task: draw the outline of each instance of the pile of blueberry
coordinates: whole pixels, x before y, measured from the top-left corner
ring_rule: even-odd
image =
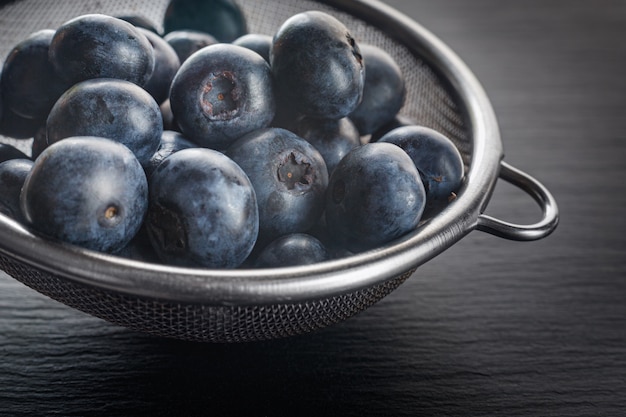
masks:
[[[288,18],[272,36],[248,32],[242,10],[231,0],[171,0],[160,32],[142,16],[80,15],[55,28],[37,31],[15,46],[4,61],[0,81],[0,134],[19,139],[33,138],[31,158],[9,144],[0,144],[0,211],[41,236],[95,250],[164,264],[211,268],[268,267],[308,264],[375,248],[405,235],[453,200],[464,176],[462,158],[453,143],[441,133],[407,120],[399,114],[407,93],[400,67],[387,52],[374,45],[358,44],[343,23],[324,11],[307,11]]]

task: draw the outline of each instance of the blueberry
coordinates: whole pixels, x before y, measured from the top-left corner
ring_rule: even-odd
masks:
[[[302,233],[295,233],[280,237],[268,244],[259,254],[254,263],[255,267],[264,268],[307,265],[317,263],[330,259],[329,253],[322,243],[316,238],[310,235]]]
[[[120,250],[116,252],[116,255],[121,257],[144,262],[157,263],[161,263],[161,261],[153,247],[148,235],[147,229],[144,223],[140,229],[127,245]]]
[[[145,16],[140,14],[134,13],[115,15],[116,18],[126,21],[130,23],[134,26],[138,28],[142,28],[150,31],[158,35],[161,34],[154,22]]]
[[[142,165],[146,165],[159,146],[163,129],[160,108],[150,94],[138,86],[128,81],[101,78],[81,82],[73,86],[62,95],[51,110],[47,120],[47,141],[51,144],[72,136],[96,136],[109,138],[120,142],[133,151]]]
[[[30,159],[27,155],[20,150],[14,146],[7,143],[0,143],[0,163],[8,160],[15,159]]]
[[[148,185],[143,169],[131,151],[120,143],[105,138],[89,137],[72,137],[51,145],[36,160],[26,179],[20,195],[22,212],[29,226],[37,233],[50,238],[102,252],[116,252],[128,244],[141,227],[148,205]]]
[[[156,167],[165,159],[174,153],[184,149],[198,147],[179,132],[169,130],[165,130],[162,135],[159,147],[145,168],[148,176],[149,177]]]
[[[0,213],[1,213],[25,225],[25,221],[22,215],[20,205],[20,193],[25,180],[33,165],[33,161],[29,159],[11,159],[0,163]]]
[[[270,124],[270,127],[277,127],[292,131],[296,130],[299,123],[302,119],[306,117],[291,105],[280,100],[275,96],[276,109],[274,118]],[[321,120],[323,119],[313,118],[316,120]]]
[[[242,264],[251,252],[257,239],[259,223],[258,210],[254,190],[246,174],[236,163],[220,152],[204,148],[182,149],[171,155],[159,165],[150,178],[150,206],[146,224],[149,237],[159,257],[166,263],[185,266],[215,268],[234,268]]]
[[[337,119],[322,119],[304,118],[299,121],[293,131],[312,144],[322,155],[330,175],[341,159],[351,150],[361,144],[359,132],[349,118]]]
[[[335,240],[351,251],[358,252],[378,247],[404,235],[414,229],[419,223],[425,206],[426,196],[419,174],[410,157],[398,147],[387,143],[372,143],[357,147],[345,156],[336,168],[330,178],[326,200],[326,219],[328,231]]]
[[[47,140],[46,130],[46,126],[42,125],[34,135],[33,140],[31,146],[31,160],[35,160],[48,145]]]
[[[4,105],[18,115],[28,119],[35,119],[40,122],[44,121],[49,111],[55,102],[65,89],[65,85],[56,74],[48,59],[49,46],[56,31],[49,29],[34,32],[15,46],[8,55],[4,63],[1,82]]]
[[[29,139],[33,137],[41,126],[45,124],[45,120],[41,121],[21,116],[15,113],[10,108],[4,108],[0,120],[0,135],[10,137],[16,139]]]
[[[260,55],[269,63],[270,61],[270,52],[272,44],[272,37],[268,35],[256,33],[248,33],[236,39],[232,43],[236,45],[245,47],[252,50],[256,52]]]
[[[173,114],[171,110],[170,100],[168,98],[160,104],[159,108],[161,113],[163,124],[163,130],[169,130],[177,131],[181,130],[178,127]]]
[[[226,149],[234,140],[249,132],[268,126],[274,117],[275,107],[272,82],[269,64],[258,54],[246,48],[230,44],[214,44],[195,53],[182,64],[172,83],[170,94],[170,105],[178,126],[183,134],[198,145],[218,150]]]
[[[195,30],[211,34],[220,42],[231,42],[237,38],[247,33],[247,25],[245,17],[241,9],[235,1],[231,0],[170,0],[165,11],[163,22],[164,30],[166,34],[176,30],[187,29]]]
[[[363,91],[365,68],[357,43],[344,24],[331,15],[318,11],[309,11],[294,15],[285,21],[274,35],[270,58],[278,99],[284,102],[286,106],[292,106],[304,115],[321,118],[339,119],[348,115],[355,109],[361,100]]]
[[[318,221],[324,209],[324,196],[328,181],[327,169],[321,154],[310,144],[292,132],[278,128],[266,128],[249,133],[238,140],[226,150],[226,154],[234,160],[246,173],[254,186],[259,206],[260,226],[259,239],[265,244],[281,235],[306,231]]]
[[[452,141],[446,136],[439,132],[425,126],[411,125],[397,128],[392,130],[383,136],[379,141],[395,144],[404,150],[412,159],[419,172],[426,191],[429,213],[444,206],[456,197],[455,193],[460,186],[464,177],[464,164],[460,153]]]
[[[406,87],[402,72],[395,60],[384,50],[374,45],[368,44],[360,44],[360,50],[365,63],[366,69],[362,101],[350,115],[351,119],[355,124],[361,135],[370,134],[392,120],[403,106],[406,95]]]
[[[163,38],[175,51],[178,56],[181,63],[194,53],[207,46],[219,43],[217,39],[211,35],[207,33],[188,29],[186,30],[181,29],[167,33]]]
[[[56,31],[49,48],[49,58],[58,76],[62,78],[68,86],[84,80],[95,78],[116,78],[126,80],[142,86],[149,80],[154,68],[154,56],[153,49],[144,35],[130,23],[114,17],[100,14],[88,14],[76,17],[62,24]]]
[[[338,259],[354,255],[354,253],[347,248],[346,249],[345,242],[338,241],[329,230],[326,221],[326,215],[323,214],[318,223],[311,228],[306,233],[314,237],[320,241],[326,250],[330,259]]]
[[[397,114],[392,120],[386,123],[371,134],[369,138],[369,142],[376,142],[387,133],[395,128],[404,126],[413,125],[417,124],[413,119],[407,116],[401,114]]]
[[[180,61],[176,52],[170,44],[157,34],[146,29],[138,28],[139,31],[144,34],[152,46],[154,51],[154,56],[155,60],[154,69],[150,77],[143,88],[150,93],[159,104],[168,99],[170,86],[173,79],[180,66]]]

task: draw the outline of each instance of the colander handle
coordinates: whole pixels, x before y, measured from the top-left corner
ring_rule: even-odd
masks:
[[[505,162],[501,162],[501,166],[499,177],[529,194],[538,203],[542,210],[542,218],[538,223],[527,225],[523,225],[506,222],[484,214],[480,214],[478,220],[477,229],[493,235],[511,240],[522,241],[529,241],[541,239],[553,232],[557,225],[559,220],[559,213],[556,201],[552,195],[546,187],[533,177],[522,171],[513,167]]]

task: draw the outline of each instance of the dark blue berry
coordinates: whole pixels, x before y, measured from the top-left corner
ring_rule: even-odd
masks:
[[[58,28],[51,42],[49,50],[49,58],[58,76],[62,78],[68,86],[84,80],[95,78],[116,78],[126,80],[142,86],[149,80],[154,68],[154,56],[153,49],[145,36],[135,27],[130,23],[114,17],[101,14],[85,14],[67,21]]]
[[[278,128],[268,128],[255,131],[242,137],[227,149],[226,154],[242,167],[250,179],[254,187],[259,205],[260,227],[260,239],[264,244],[284,234],[305,232],[317,222],[324,210],[324,195],[328,182],[327,168],[321,155],[313,146],[292,132]]]
[[[16,139],[29,139],[33,137],[41,126],[45,124],[45,120],[41,121],[21,116],[15,113],[10,108],[4,108],[2,112],[2,117],[0,120],[0,135],[10,137]]]
[[[191,55],[204,47],[218,43],[217,39],[208,33],[186,29],[187,30],[182,29],[167,33],[163,38],[175,51],[178,56],[181,63],[183,63]]]
[[[148,235],[147,229],[144,223],[140,229],[127,245],[120,250],[116,252],[116,255],[137,261],[155,263],[162,263],[151,242]]]
[[[162,125],[162,118],[159,106],[150,94],[135,84],[123,80],[99,78],[81,82],[73,86],[62,95],[51,110],[47,120],[47,141],[51,144],[72,136],[93,136],[104,137],[118,141],[133,151],[142,165],[146,165],[159,146],[163,130]]]
[[[2,93],[5,106],[21,117],[38,120],[32,124],[44,121],[52,106],[65,89],[65,85],[56,74],[48,59],[49,46],[55,31],[50,29],[35,32],[14,46],[4,62],[2,74]]]
[[[11,159],[0,163],[0,213],[5,215],[23,224],[26,223],[21,212],[20,203],[20,193],[25,180],[33,165],[33,161],[29,159]]]
[[[384,50],[374,45],[368,44],[360,44],[360,51],[364,59],[366,70],[362,101],[350,115],[351,119],[355,124],[361,135],[371,134],[384,125],[392,120],[403,106],[406,95],[406,87],[402,72],[395,60]]]
[[[143,28],[138,28],[139,31],[144,34],[152,46],[154,51],[155,64],[153,72],[143,88],[153,96],[156,102],[160,104],[168,98],[171,83],[176,73],[180,67],[180,61],[176,52],[169,43],[165,41],[162,37],[155,33]]]
[[[377,129],[375,132],[371,134],[369,138],[369,142],[376,142],[383,136],[390,131],[398,127],[413,125],[417,124],[413,119],[407,116],[401,114],[397,114],[393,119]]]
[[[330,259],[338,259],[354,255],[354,252],[345,247],[345,242],[340,241],[334,237],[332,233],[329,231],[326,220],[326,215],[323,214],[318,223],[308,230],[307,233],[319,240],[323,244],[327,251]]]
[[[270,52],[272,44],[272,36],[263,34],[255,33],[248,33],[236,39],[232,43],[236,45],[245,47],[252,50],[256,52],[260,55],[269,63],[270,61]]]
[[[280,100],[276,96],[276,107],[275,116],[270,125],[272,127],[282,128],[287,130],[294,131],[296,130],[298,124],[305,116],[301,114],[298,110],[291,105]],[[321,120],[323,119],[314,118],[317,120]]]
[[[15,159],[30,159],[27,155],[20,150],[14,146],[7,143],[0,143],[0,163],[8,160]]]
[[[382,137],[378,142],[386,142],[394,144],[403,149],[412,159],[419,172],[426,191],[429,212],[446,205],[450,201],[454,200],[464,177],[464,164],[460,153],[454,144],[448,137],[433,129],[423,126],[411,125],[393,129]]]
[[[304,115],[313,117],[337,119],[347,116],[357,107],[362,97],[364,81],[364,65],[357,43],[344,24],[331,15],[318,11],[309,11],[294,15],[285,21],[274,35],[270,58],[278,98],[286,106],[292,107]]]
[[[89,137],[75,137],[65,139],[46,148],[35,162],[25,181],[21,194],[21,210],[28,224],[37,234],[90,249],[105,252],[116,252],[128,244],[141,227],[148,205],[148,185],[143,169],[131,151],[119,143],[105,138]]]
[[[151,158],[145,169],[148,176],[151,174],[162,161],[174,153],[184,149],[196,147],[198,146],[190,141],[179,132],[169,130],[165,130],[162,135],[159,147],[155,153]]]
[[[230,44],[216,44],[204,48],[191,56],[182,64],[172,83],[170,94],[170,105],[177,124],[183,134],[198,145],[218,150],[224,149],[237,139],[247,133],[268,126],[274,117],[275,107],[272,82],[269,64],[258,54],[246,48]]]
[[[312,264],[328,260],[330,256],[327,250],[321,242],[316,238],[310,235],[302,233],[296,233],[279,237],[267,245],[259,254],[254,263],[254,267],[264,268],[306,265]]]
[[[31,146],[31,160],[35,160],[48,145],[47,141],[46,128],[43,124],[34,135],[33,140]]]
[[[164,131],[167,130],[178,131],[180,130],[177,125],[173,114],[171,110],[170,102],[169,98],[162,102],[159,106],[163,122],[163,127]]]
[[[146,225],[151,242],[159,257],[166,263],[186,266],[214,268],[235,268],[242,264],[251,252],[257,239],[259,221],[257,204],[253,187],[245,173],[236,163],[220,152],[204,148],[183,149],[171,155],[160,164],[150,177],[150,206]]]
[[[294,132],[312,144],[321,154],[325,161],[329,174],[332,174],[332,172],[341,159],[351,150],[361,144],[359,132],[349,118],[337,119],[322,119],[304,118],[297,122]]]
[[[215,37],[218,41],[228,43],[247,33],[247,25],[245,17],[241,9],[235,1],[231,0],[170,0],[165,12],[163,21],[164,31],[166,34],[176,30],[187,29],[195,30],[208,33]]]
[[[418,227],[426,202],[426,194],[417,170],[410,157],[398,147],[387,143],[371,143],[356,148],[345,156],[336,168],[330,178],[326,201],[326,221],[329,233],[349,250],[355,252],[376,248],[404,235]]]
[[[116,18],[126,21],[130,23],[137,28],[141,28],[146,29],[156,34],[161,35],[161,34],[154,22],[145,16],[137,13],[131,13],[127,14],[115,15]]]

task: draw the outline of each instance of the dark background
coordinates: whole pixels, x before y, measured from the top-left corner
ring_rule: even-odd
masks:
[[[561,224],[551,236],[538,242],[510,242],[476,231],[427,264],[395,292],[356,317],[315,333],[283,340],[251,344],[209,345],[163,340],[131,332],[76,311],[36,293],[1,273],[0,278],[0,415],[244,415],[267,416],[283,415],[486,416],[626,416],[626,273],[625,252],[626,96],[626,2],[608,0],[526,1],[500,0],[387,0],[389,4],[410,15],[447,43],[471,67],[492,101],[499,120],[507,162],[537,177],[554,193],[561,211]],[[501,182],[486,212],[503,219],[528,223],[539,219],[538,209],[528,196]]]

